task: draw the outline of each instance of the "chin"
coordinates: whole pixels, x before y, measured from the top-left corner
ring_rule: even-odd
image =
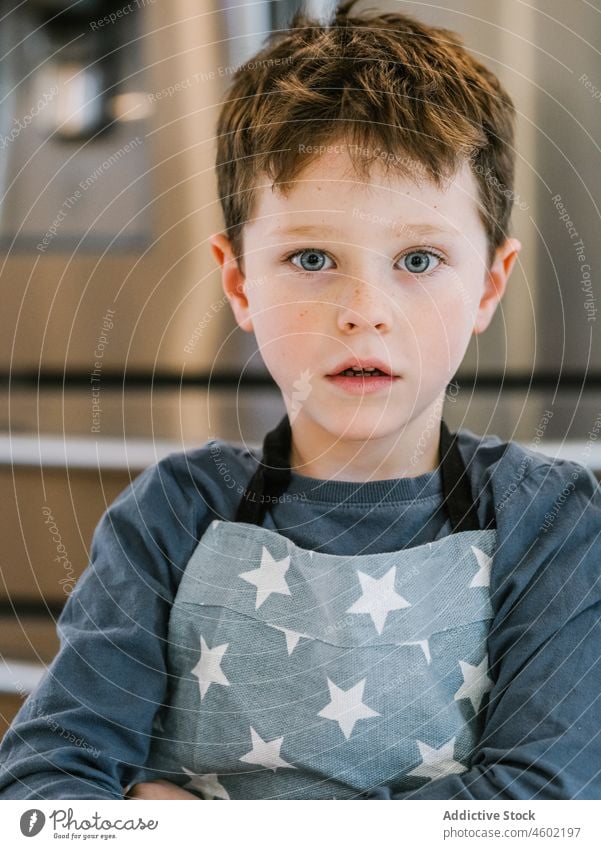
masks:
[[[363,412],[349,418],[342,415],[324,423],[323,427],[337,437],[346,441],[364,441],[382,438],[389,438],[399,433],[405,422],[394,420],[392,416],[375,411],[370,414]]]

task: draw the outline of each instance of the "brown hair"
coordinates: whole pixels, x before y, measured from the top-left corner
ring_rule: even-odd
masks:
[[[513,147],[515,110],[511,99],[495,75],[467,52],[460,37],[452,31],[431,27],[401,13],[351,16],[351,9],[358,0],[348,0],[338,7],[330,24],[314,20],[301,11],[295,14],[288,30],[271,33],[265,46],[252,60],[237,69],[218,119],[216,164],[219,193],[226,227],[236,258],[242,259],[242,228],[252,213],[256,178],[265,174],[282,192],[319,153],[306,153],[343,137],[348,143],[348,154],[359,178],[366,179],[375,160],[405,177],[415,178],[416,164],[440,188],[468,158],[479,187],[479,213],[488,238],[490,266],[496,249],[505,241],[513,204],[514,152]]]

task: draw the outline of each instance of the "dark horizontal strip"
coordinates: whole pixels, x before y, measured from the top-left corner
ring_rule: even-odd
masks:
[[[57,619],[61,612],[64,605],[54,602],[50,603],[46,603],[39,601],[34,602],[25,600],[10,601],[6,600],[0,600],[0,617],[9,617],[14,619],[27,618],[32,618],[48,620],[49,618]]]
[[[150,388],[151,386],[173,388],[182,386],[202,388],[217,386],[278,388],[269,374],[241,374],[237,372],[182,374],[164,372],[154,373],[147,371],[114,372],[103,370],[101,379],[94,385]],[[461,390],[479,389],[570,388],[599,388],[601,384],[601,371],[579,372],[564,372],[560,375],[555,371],[540,371],[532,373],[509,372],[504,374],[490,373],[463,374],[454,380]],[[90,386],[90,372],[77,370],[62,372],[47,370],[42,372],[22,370],[0,371],[0,383],[14,387],[48,387],[65,388]]]
[[[223,372],[216,374],[203,373],[182,375],[165,372],[157,373],[138,371],[123,373],[103,370],[100,380],[94,383],[94,387],[140,387],[149,388],[153,386],[174,388],[182,386],[203,388],[217,386],[257,386],[278,388],[269,374],[261,375],[245,375]],[[65,373],[50,371],[37,372],[31,371],[0,371],[0,383],[6,386],[10,383],[13,388],[47,386],[59,388],[84,387],[88,388],[92,385],[89,371],[83,372],[74,370]]]

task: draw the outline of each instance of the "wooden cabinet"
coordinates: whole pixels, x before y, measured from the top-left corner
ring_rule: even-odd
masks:
[[[0,537],[3,541],[0,557],[0,601],[62,607],[76,580],[88,564],[90,543],[95,526],[106,508],[138,472],[78,469],[0,466],[0,502],[3,506],[0,516]]]
[[[95,528],[105,509],[138,473],[139,468],[131,471],[91,468],[67,469],[63,467],[15,466],[2,465],[0,469],[0,533],[3,543],[0,553],[0,736],[3,734],[36,680],[57,653],[59,644],[55,626],[56,620],[71,590],[88,564],[91,539]]]

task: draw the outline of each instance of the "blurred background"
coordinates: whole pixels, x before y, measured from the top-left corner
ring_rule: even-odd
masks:
[[[87,561],[92,532],[104,509],[141,470],[167,454],[217,437],[258,446],[284,412],[284,405],[255,348],[253,337],[236,328],[207,239],[222,227],[213,168],[215,120],[233,71],[261,47],[268,31],[285,27],[300,3],[295,0],[131,0],[24,0],[0,0],[0,370],[1,382],[0,485],[2,489],[0,583],[0,721],[7,723],[57,650],[54,621]],[[512,230],[525,246],[490,330],[474,339],[456,380],[457,390],[444,412],[449,425],[514,440],[554,456],[568,457],[601,472],[601,455],[596,443],[601,426],[601,347],[598,308],[601,249],[599,236],[601,75],[601,0],[503,0],[440,0],[436,3],[372,0],[357,7],[402,11],[461,33],[472,52],[496,72],[513,97],[518,111],[517,178]],[[306,0],[304,8],[326,21],[334,5],[324,0]]]

